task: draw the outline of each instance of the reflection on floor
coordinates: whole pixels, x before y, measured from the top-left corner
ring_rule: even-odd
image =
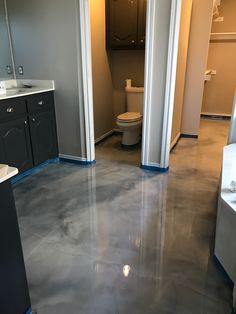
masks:
[[[221,314],[230,313],[232,298],[232,293],[222,274],[217,270],[212,261],[212,250],[215,223],[217,190],[219,180],[222,148],[226,141],[228,122],[203,120],[201,126],[200,140],[181,139],[171,156],[171,171],[167,174],[146,172],[135,166],[126,164],[115,156],[114,161],[98,160],[97,165],[91,168],[85,168],[67,163],[50,165],[16,185],[14,189],[16,200],[30,290],[33,306],[41,314],[109,314]]]
[[[98,160],[102,159],[103,160],[118,161],[121,163],[123,163],[132,165],[140,167],[141,163],[141,143],[136,146],[129,148],[122,148],[121,141],[122,143],[122,136],[121,134],[117,134],[111,136],[105,140],[100,143],[96,145],[96,159]]]

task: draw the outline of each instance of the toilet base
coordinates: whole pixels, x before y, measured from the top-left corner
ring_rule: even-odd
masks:
[[[122,141],[122,145],[127,146],[132,146],[137,145],[140,141],[141,138],[140,133],[140,128],[136,129],[138,130],[133,130],[130,132],[126,130],[123,133]]]

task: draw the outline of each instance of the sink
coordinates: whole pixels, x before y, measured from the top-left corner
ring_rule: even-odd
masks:
[[[0,164],[0,177],[6,176],[8,173],[8,167],[9,169],[8,165]]]

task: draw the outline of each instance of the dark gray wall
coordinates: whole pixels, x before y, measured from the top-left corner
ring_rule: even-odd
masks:
[[[8,34],[7,29],[5,14],[4,0],[0,0],[0,78],[10,79],[14,77],[12,75],[8,75],[6,71],[6,66],[8,65],[12,66],[11,55],[8,38]]]
[[[11,27],[16,66],[23,65],[24,69],[24,78],[28,79],[55,80],[56,90],[55,94],[56,102],[56,111],[59,141],[59,149],[61,154],[71,155],[75,156],[82,157],[83,151],[81,140],[79,100],[79,96],[78,87],[81,80],[77,77],[81,75],[80,64],[80,54],[78,35],[78,9],[76,0],[39,0],[23,0],[19,1],[11,0],[7,0]]]

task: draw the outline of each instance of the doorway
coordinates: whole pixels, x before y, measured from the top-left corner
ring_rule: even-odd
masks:
[[[172,120],[175,85],[178,48],[178,42],[182,0],[168,1],[163,1],[147,0],[146,49],[145,62],[144,97],[144,113],[143,122],[142,153],[141,164],[144,169],[159,171],[167,171],[169,166],[169,160]],[[92,68],[91,56],[90,33],[89,0],[79,0],[80,19],[82,67],[83,77],[84,110],[85,130],[85,139],[87,156],[86,160],[90,163],[95,160],[94,124],[93,113]],[[158,87],[155,83],[158,82]]]
[[[92,63],[93,85],[93,104],[94,120],[95,152],[97,160],[102,159],[108,161],[121,161],[125,163],[135,165],[139,167],[141,163],[141,132],[143,108],[143,98],[145,55],[146,2],[146,0],[125,1],[121,0],[117,1],[107,0],[90,0],[90,17],[91,39]],[[135,112],[139,113],[138,118],[131,112]]]
[[[201,113],[200,131],[206,127],[206,132],[210,133],[209,128],[211,128],[213,132],[217,132],[220,128],[223,131],[229,130],[228,143],[232,143],[235,141],[234,128],[234,118],[231,118],[235,111],[235,88],[236,82],[235,78],[236,64],[235,56],[236,50],[236,38],[235,34],[236,29],[235,14],[236,7],[234,1],[215,0],[213,6],[213,13],[210,38],[204,84],[204,89]],[[227,143],[225,140],[225,146]]]
[[[213,15],[209,48],[208,53],[207,67],[206,68],[204,90],[201,117],[209,121],[216,120],[230,120],[232,115],[236,81],[235,79],[236,63],[235,55],[236,51],[236,24],[235,16],[236,4],[234,1],[218,0],[214,2]]]

